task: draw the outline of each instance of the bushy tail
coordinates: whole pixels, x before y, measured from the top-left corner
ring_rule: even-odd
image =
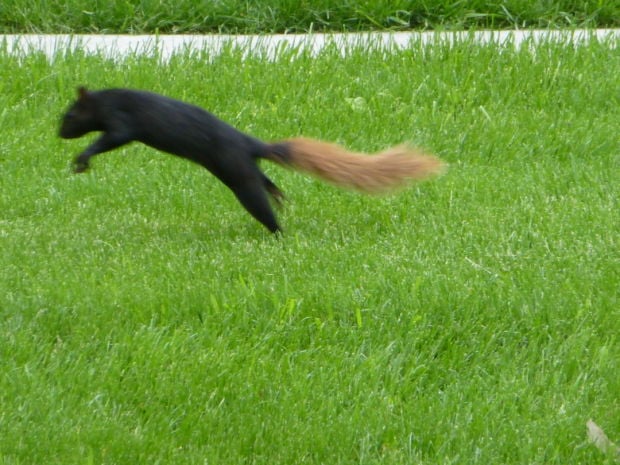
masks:
[[[380,193],[403,186],[407,181],[424,179],[441,173],[445,166],[443,162],[433,156],[427,155],[405,145],[396,146],[374,155],[369,155],[351,152],[338,145],[305,138],[294,138],[269,145],[269,153],[264,157],[285,166],[314,175],[339,186],[358,190],[369,193]]]

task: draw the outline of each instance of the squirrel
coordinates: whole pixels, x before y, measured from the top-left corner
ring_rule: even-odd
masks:
[[[59,135],[65,139],[77,138],[93,131],[103,132],[97,139],[74,159],[74,172],[81,173],[88,169],[91,157],[137,140],[156,149],[191,160],[207,169],[229,188],[248,212],[273,233],[281,231],[269,201],[268,194],[280,205],[284,197],[282,191],[258,168],[257,160],[265,159],[287,167],[314,175],[339,186],[369,193],[379,193],[404,184],[408,180],[419,180],[441,172],[444,165],[439,159],[404,146],[393,147],[373,156],[351,152],[338,145],[302,137],[267,143],[242,132],[202,108],[151,92],[119,88],[91,91],[79,86],[77,100],[69,107],[62,119]]]

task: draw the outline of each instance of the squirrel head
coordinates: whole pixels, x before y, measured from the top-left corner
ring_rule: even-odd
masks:
[[[89,132],[99,129],[99,123],[97,113],[97,103],[92,92],[89,92],[83,85],[78,88],[78,98],[67,110],[63,116],[59,133],[60,137],[65,138],[75,138],[80,137]]]

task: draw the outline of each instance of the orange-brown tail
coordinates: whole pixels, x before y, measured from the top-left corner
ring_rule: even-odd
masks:
[[[393,147],[374,155],[369,155],[351,152],[338,145],[305,138],[296,138],[275,143],[270,146],[270,152],[265,158],[285,166],[314,175],[339,186],[358,190],[369,193],[380,193],[403,186],[407,181],[424,179],[441,173],[445,166],[441,160],[404,145]]]

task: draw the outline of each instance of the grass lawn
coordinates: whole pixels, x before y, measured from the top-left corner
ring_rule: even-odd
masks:
[[[0,33],[17,32],[50,32],[73,33],[78,32],[171,33],[193,33],[216,32],[239,33],[329,31],[351,31],[388,28],[398,30],[419,29],[503,28],[596,27],[620,27],[620,3],[612,0],[552,0],[542,1],[506,0],[498,1],[478,0],[463,1],[451,0],[349,0],[338,2],[331,0],[263,0],[259,1],[231,0],[206,1],[180,0],[94,2],[87,0],[62,0],[51,2],[24,0],[3,0],[0,6]]]
[[[184,54],[162,64],[155,56],[133,56],[116,62],[78,54],[60,55],[51,63],[39,55],[13,57],[0,49],[0,463],[5,464],[237,464],[575,464],[614,463],[585,441],[585,421],[591,417],[615,440],[620,441],[620,335],[618,217],[620,174],[620,43],[594,41],[577,47],[546,42],[536,47],[434,43],[384,55],[380,50],[350,50],[346,59],[329,46],[316,58],[284,51],[275,62],[243,57],[242,51],[230,50],[218,57]],[[262,165],[289,198],[279,217],[286,234],[278,241],[240,207],[229,191],[201,167],[136,144],[94,159],[90,173],[72,175],[69,164],[91,138],[66,141],[56,137],[58,121],[80,83],[95,88],[118,86],[145,88],[199,104],[245,131],[270,141],[300,135],[334,141],[368,153],[406,140],[425,147],[451,164],[444,177],[380,198],[346,192],[268,163]]]

